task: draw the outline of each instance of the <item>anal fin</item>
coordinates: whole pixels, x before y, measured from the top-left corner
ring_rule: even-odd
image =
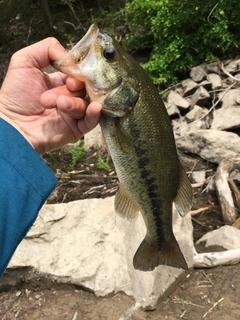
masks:
[[[181,216],[184,217],[190,210],[192,206],[193,198],[193,194],[191,185],[186,173],[185,172],[181,164],[180,165],[180,180],[179,187],[177,195],[174,200],[174,201],[176,208]]]
[[[144,239],[135,254],[133,261],[134,268],[138,270],[145,271],[151,271],[155,268],[160,265],[166,265],[178,268],[188,269],[188,266],[184,257],[174,236],[173,239],[165,244],[160,248],[155,244],[148,242],[147,238]]]
[[[138,216],[139,209],[138,208],[132,201],[128,196],[125,191],[121,183],[120,182],[119,189],[116,194],[114,204],[116,213],[120,215],[120,216],[129,220],[136,220]]]

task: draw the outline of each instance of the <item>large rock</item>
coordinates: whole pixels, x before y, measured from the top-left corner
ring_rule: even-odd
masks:
[[[234,227],[227,225],[213,231],[207,233],[201,238],[197,241],[197,245],[203,242],[205,243],[205,247],[214,246],[216,245],[221,246],[227,250],[238,249],[240,248],[240,230]]]
[[[191,79],[185,79],[187,80],[183,80],[181,84],[182,84],[183,92],[183,97],[185,97],[193,94],[197,88],[198,86],[198,84],[194,81]]]
[[[222,101],[222,105],[221,109],[226,109],[230,107],[239,105],[240,103],[240,89],[238,88],[236,89],[229,90],[227,93],[222,93],[218,96],[221,98],[222,97],[221,103]]]
[[[240,108],[239,106],[233,107],[235,106],[227,108],[222,108],[218,110],[214,111],[214,116],[211,128],[213,129],[222,130],[234,130],[240,128]]]
[[[189,108],[190,104],[190,102],[184,98],[178,93],[174,91],[170,91],[170,92],[168,96],[168,104],[172,104],[172,103],[180,109],[182,109],[184,110]]]
[[[93,290],[97,296],[103,296],[110,293],[122,291],[129,295],[133,295],[144,307],[154,307],[158,299],[176,280],[183,272],[183,270],[165,266],[161,266],[150,272],[137,271],[133,267],[133,257],[145,234],[145,225],[141,216],[134,222],[126,221],[115,214],[113,207],[113,197],[104,199],[91,199],[51,205],[45,205],[42,209],[36,222],[17,249],[9,265],[9,269],[28,267],[36,269],[39,277],[48,275],[55,280],[80,285]],[[190,214],[183,218],[173,209],[174,231],[190,268],[193,264],[193,250],[192,227]],[[0,284],[5,282],[8,277],[3,277]],[[20,273],[22,278],[22,270]]]
[[[191,107],[196,106],[194,105],[204,106],[207,101],[209,100],[210,96],[210,95],[206,89],[202,86],[200,86],[195,92],[192,96],[191,99]]]
[[[176,143],[179,150],[186,153],[195,154],[201,157],[205,160],[215,163],[220,163],[224,159],[228,159],[233,158],[239,156],[240,152],[240,137],[234,133],[217,130],[201,130],[195,131],[192,130],[188,131],[183,131],[181,135],[176,139]]]
[[[219,75],[214,73],[211,73],[207,75],[207,79],[211,84],[211,88],[214,90],[220,89],[222,85],[221,77]]]
[[[207,72],[206,64],[203,64],[192,68],[190,72],[190,77],[191,77],[193,81],[198,82],[200,82],[204,80],[205,78],[206,80]]]
[[[97,150],[98,149],[104,145],[103,140],[103,138],[101,130],[100,125],[97,125],[95,128],[86,134],[84,136],[84,146],[85,150],[89,150],[89,148],[93,148]]]

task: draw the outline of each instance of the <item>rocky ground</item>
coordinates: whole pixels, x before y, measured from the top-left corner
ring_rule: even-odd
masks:
[[[100,298],[95,297],[93,293],[76,286],[55,283],[48,279],[41,278],[27,282],[23,282],[16,287],[12,286],[3,288],[0,293],[0,319],[5,320],[19,319],[23,320],[46,319],[59,320],[78,320],[82,319],[91,320],[99,319],[114,320],[123,320],[127,319],[138,320],[147,319],[151,320],[176,319],[221,319],[228,320],[240,319],[240,305],[239,300],[240,288],[239,265],[218,267],[211,269],[201,269],[189,270],[179,282],[175,288],[163,297],[155,310],[140,310],[132,298],[122,293]],[[106,155],[104,150],[98,152],[91,150],[79,160],[74,168],[70,167],[72,160],[72,153],[59,150],[44,157],[55,172],[59,179],[58,187],[61,198],[54,199],[54,193],[48,202],[65,202],[84,197],[104,197],[115,193],[117,186],[117,181],[111,162],[108,170],[98,168],[99,156],[104,159]],[[208,231],[220,227],[223,223],[215,192],[207,193],[195,187],[195,201],[194,208],[199,208],[211,205],[211,210],[193,217],[195,240]],[[77,171],[84,183],[75,185]],[[210,248],[211,251],[219,248]]]

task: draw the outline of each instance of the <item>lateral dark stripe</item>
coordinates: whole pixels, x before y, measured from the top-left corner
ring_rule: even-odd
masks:
[[[148,214],[152,214],[154,218],[157,233],[158,237],[158,245],[161,246],[166,242],[164,235],[164,231],[163,227],[164,223],[161,218],[163,213],[162,210],[162,201],[159,197],[158,188],[156,182],[156,178],[151,176],[152,173],[146,168],[150,161],[144,154],[146,154],[146,151],[138,145],[134,144],[134,148],[137,156],[138,162],[138,166],[140,170],[141,177],[145,182],[147,186],[147,193],[149,198],[151,202],[151,207],[152,211]],[[137,126],[133,125],[129,127],[131,131],[131,135],[135,137],[140,137],[140,131],[135,127]]]

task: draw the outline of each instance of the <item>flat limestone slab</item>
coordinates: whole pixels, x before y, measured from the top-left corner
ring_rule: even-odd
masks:
[[[60,282],[76,284],[93,290],[97,296],[103,296],[121,291],[133,296],[144,307],[154,307],[157,301],[176,280],[183,274],[183,270],[165,266],[161,266],[150,272],[144,272],[135,270],[132,263],[133,257],[145,234],[145,225],[141,216],[134,222],[130,222],[117,216],[114,211],[113,201],[114,197],[109,198],[80,200],[68,203],[44,205],[36,222],[17,249],[9,265],[8,269],[13,269],[25,267],[30,267],[37,271],[38,277],[47,276]],[[193,252],[192,226],[190,214],[182,219],[174,208],[174,231],[190,267],[193,267]],[[0,285],[6,280],[3,275]],[[20,273],[22,277],[22,269],[20,269]]]

